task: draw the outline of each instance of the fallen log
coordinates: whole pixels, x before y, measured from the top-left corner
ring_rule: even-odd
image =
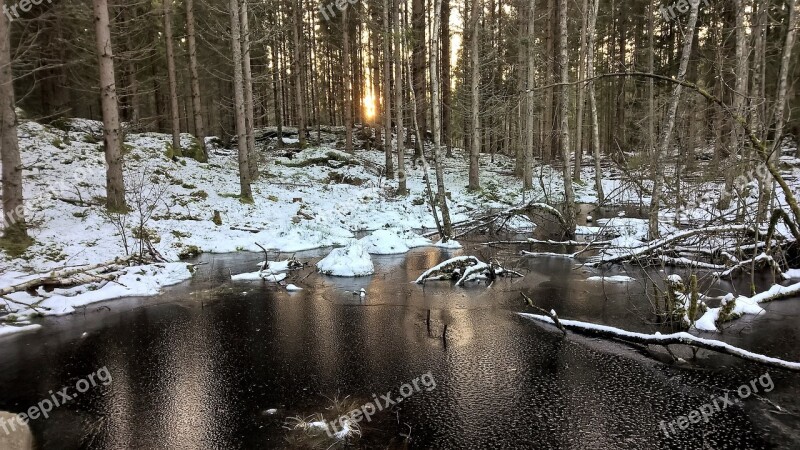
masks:
[[[737,357],[741,359],[769,366],[800,372],[800,362],[792,362],[751,352],[717,340],[700,338],[686,332],[682,332],[663,335],[659,333],[651,334],[632,332],[613,327],[571,320],[559,320],[566,329],[583,334],[613,339],[617,339],[640,344],[664,346],[678,344],[709,350]],[[523,317],[543,323],[556,324],[552,317],[525,313],[518,313]]]
[[[115,259],[115,260],[103,263],[55,270],[45,274],[40,275],[18,284],[0,288],[0,296],[5,296],[16,292],[25,291],[34,291],[42,286],[55,287],[68,287],[85,282],[89,282],[83,277],[90,277],[99,278],[98,274],[89,274],[88,272],[94,271],[100,269],[107,269],[116,268],[117,271],[124,266],[128,259]]]

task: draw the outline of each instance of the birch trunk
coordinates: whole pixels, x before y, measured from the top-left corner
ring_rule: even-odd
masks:
[[[116,211],[126,210],[124,181],[123,177],[122,140],[117,96],[115,82],[113,57],[107,0],[93,0],[93,12],[95,25],[96,47],[98,58],[102,113],[104,128],[104,139],[105,157],[107,165],[106,184],[106,205],[109,210]]]
[[[229,0],[231,27],[231,45],[233,57],[235,125],[237,134],[238,158],[240,189],[240,199],[244,202],[252,202],[252,195],[250,183],[249,157],[247,149],[247,138],[245,116],[241,36],[240,29],[240,23],[239,0]]]
[[[175,156],[183,156],[180,141],[180,111],[178,102],[177,85],[177,80],[174,53],[172,25],[172,4],[171,0],[164,0],[163,6],[164,26],[165,43],[170,101],[170,109],[172,140],[172,154]]]
[[[203,155],[206,160],[208,159],[208,152],[205,141],[206,134],[203,115],[202,101],[200,91],[200,86],[198,73],[196,37],[195,39],[194,0],[186,0],[186,7],[187,45],[189,60],[192,102],[193,118],[195,130],[195,135],[202,147]]]
[[[666,116],[666,123],[662,132],[659,146],[655,153],[653,160],[656,173],[653,182],[653,188],[651,206],[649,217],[649,231],[650,239],[657,239],[659,235],[659,225],[658,220],[660,205],[660,198],[663,181],[663,171],[661,167],[661,156],[667,156],[670,149],[676,120],[677,112],[681,97],[682,85],[678,82],[674,88]],[[684,36],[684,43],[677,80],[681,82],[685,80],[692,49],[698,15],[700,0],[689,0],[691,7],[690,13]]]

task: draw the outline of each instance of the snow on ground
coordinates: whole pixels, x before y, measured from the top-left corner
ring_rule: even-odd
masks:
[[[390,230],[377,230],[368,236],[364,237],[360,241],[368,253],[381,255],[402,254],[408,252],[411,248],[431,245],[431,241],[412,232],[395,229]]]
[[[317,263],[317,267],[320,273],[327,275],[343,277],[354,277],[370,275],[374,273],[374,266],[370,256],[365,247],[355,240],[345,247],[334,249],[324,258]]]
[[[14,315],[18,317],[24,317],[32,315],[60,315],[69,314],[80,308],[93,303],[116,298],[140,296],[149,296],[158,294],[163,287],[173,285],[191,278],[191,273],[187,265],[182,263],[168,263],[124,268],[123,274],[115,281],[104,281],[67,289],[55,289],[49,293],[41,289],[33,296],[26,292],[16,292],[6,296],[11,299],[22,304],[31,305],[45,297],[36,307],[24,307],[15,303],[9,303],[5,306]]]

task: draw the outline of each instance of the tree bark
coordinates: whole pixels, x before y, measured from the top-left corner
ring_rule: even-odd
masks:
[[[18,242],[28,241],[23,198],[22,165],[19,150],[17,130],[17,117],[15,111],[15,102],[10,44],[10,22],[4,14],[0,16],[0,159],[2,163],[2,191],[4,238]],[[5,8],[4,0],[0,0],[0,9]]]
[[[259,177],[258,160],[258,156],[255,149],[254,118],[254,105],[252,75],[250,55],[250,34],[249,27],[248,0],[241,0],[240,16],[242,57],[243,82],[245,106],[245,118],[247,141],[248,168],[250,173],[250,181],[255,180]]]
[[[425,35],[426,21],[425,0],[412,0],[412,31],[411,35],[412,45],[412,74],[414,87],[414,91],[417,103],[417,122],[420,127],[423,141],[416,143],[415,150],[415,158],[419,157],[424,149],[424,140],[427,133],[427,127],[426,82],[426,48]]]
[[[535,82],[535,54],[534,50],[535,36],[535,8],[536,0],[529,0],[528,5],[527,37],[526,44],[527,51],[526,56],[527,67],[526,74],[526,108],[525,115],[526,119],[525,134],[526,137],[525,142],[523,168],[523,185],[525,190],[533,188],[533,153],[535,134],[534,126],[535,122],[535,111],[534,106],[535,98],[533,89]]]
[[[589,100],[592,134],[592,144],[594,164],[595,180],[595,188],[597,192],[598,201],[602,203],[605,199],[602,181],[601,152],[600,143],[600,135],[595,85],[594,81],[590,81],[587,87],[587,91]],[[596,23],[599,10],[599,0],[591,0],[591,6],[589,10],[587,37],[587,75],[589,79],[594,78],[595,74],[594,62],[595,50]]]
[[[383,38],[383,103],[384,135],[385,171],[387,179],[394,179],[394,168],[392,150],[392,125],[391,74],[391,43],[390,12],[390,0],[383,0],[383,29],[384,33]]]
[[[586,91],[584,85],[579,85],[578,90],[575,141],[574,147],[575,161],[573,175],[573,179],[577,182],[581,182],[581,164],[583,156],[583,127]],[[583,17],[580,40],[580,53],[578,71],[578,79],[583,79],[585,76],[587,48],[587,34],[588,22],[587,17],[589,5],[588,0],[583,0],[581,12]]]
[[[443,236],[441,236],[443,242],[447,242],[452,236],[452,225],[448,207],[443,172],[443,158],[441,146],[441,122],[439,96],[438,62],[439,58],[439,29],[441,21],[441,14],[442,0],[434,0],[433,25],[431,36],[430,65],[431,87],[431,101],[433,109],[432,119],[433,121],[433,139],[434,147],[435,169],[437,181],[437,193],[438,201],[442,217],[442,228]]]
[[[182,151],[180,141],[180,112],[178,103],[177,84],[177,80],[174,53],[172,25],[172,4],[171,0],[163,0],[164,31],[169,89],[170,99],[170,109],[172,140],[172,152],[174,156],[182,156]]]
[[[450,55],[451,51],[449,22],[450,20],[450,0],[442,0],[441,11],[441,62],[442,96],[442,139],[446,149],[446,157],[452,157],[451,116],[451,68]]]
[[[469,167],[468,190],[476,190],[480,189],[479,173],[479,158],[481,147],[480,110],[480,93],[479,89],[480,75],[480,61],[479,30],[482,4],[481,0],[473,0],[470,15],[470,56],[471,78],[470,82],[471,100],[471,129],[472,141],[469,154]]]
[[[395,97],[396,127],[397,166],[398,176],[398,195],[407,195],[407,184],[404,159],[404,149],[405,145],[404,140],[403,109],[402,69],[401,48],[403,43],[402,28],[400,17],[401,0],[394,0],[393,8],[394,38],[394,53],[395,75],[394,91]]]
[[[569,65],[567,31],[567,0],[559,0],[559,19],[560,33],[559,48],[560,82],[562,82],[560,100],[560,110],[561,122],[560,126],[561,140],[560,144],[563,167],[564,199],[564,216],[569,239],[573,239],[576,225],[575,208],[575,198],[570,167],[570,143],[569,120],[570,91],[569,78]]]
[[[105,157],[107,165],[106,184],[106,205],[109,210],[116,211],[126,210],[124,181],[123,176],[122,140],[115,80],[113,56],[107,0],[93,0],[93,12],[95,25],[96,47],[98,58],[102,113],[104,128],[104,137]]]
[[[292,6],[293,16],[293,30],[294,58],[292,72],[295,88],[295,103],[297,111],[299,145],[303,149],[306,145],[306,123],[304,99],[304,90],[302,84],[302,75],[303,65],[302,61],[303,55],[303,42],[301,30],[303,29],[303,19],[300,13],[302,6],[301,4],[296,4]]]
[[[351,62],[351,55],[349,30],[348,11],[349,8],[345,8],[342,12],[342,21],[341,25],[342,29],[343,45],[343,80],[344,86],[343,90],[344,102],[345,130],[346,132],[345,149],[347,153],[354,153],[353,142],[353,106],[352,91],[351,87],[352,79],[350,72]]]
[[[188,51],[191,83],[192,107],[195,131],[195,135],[202,147],[203,153],[206,160],[208,159],[208,152],[205,141],[206,133],[204,122],[197,61],[197,50],[195,34],[194,5],[194,0],[186,0],[186,5],[187,47]]]
[[[231,45],[233,57],[234,87],[234,112],[237,137],[240,190],[240,199],[244,202],[252,202],[252,198],[248,151],[247,146],[247,135],[245,117],[242,54],[240,23],[239,0],[229,0],[229,9],[231,24]]]

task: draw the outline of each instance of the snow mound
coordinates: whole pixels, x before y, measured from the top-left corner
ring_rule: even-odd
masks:
[[[332,250],[329,255],[324,258],[317,263],[317,267],[320,273],[327,275],[343,277],[353,277],[370,275],[374,273],[374,266],[370,256],[366,248],[357,241],[353,241],[348,246]]]
[[[452,250],[464,248],[463,247],[460,243],[452,239],[446,242],[443,242],[440,240],[435,243],[434,246],[441,248],[448,249],[454,249]]]
[[[286,290],[290,292],[294,292],[303,290],[303,288],[301,288],[293,284],[289,284],[286,286]]]
[[[370,235],[363,238],[359,241],[370,254],[388,255],[395,254],[402,254],[408,252],[410,248],[431,245],[429,240],[410,232],[404,232],[400,230],[377,230]]]

